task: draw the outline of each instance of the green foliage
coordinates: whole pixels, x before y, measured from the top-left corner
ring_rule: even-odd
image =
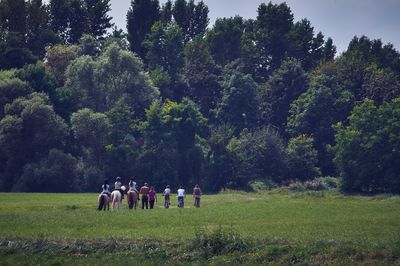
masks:
[[[244,22],[243,18],[239,16],[236,16],[232,18],[225,18],[217,19],[212,29],[206,33],[206,41],[210,51],[216,63],[221,65],[225,65],[241,57],[241,42],[242,36],[244,29]]]
[[[74,134],[74,136],[81,145],[85,159],[91,162],[100,169],[105,161],[105,147],[108,143],[108,138],[111,125],[109,120],[105,114],[101,113],[96,113],[89,109],[85,108],[71,115],[71,128]]]
[[[318,167],[317,168],[318,163],[317,152],[314,148],[314,139],[305,135],[301,135],[290,139],[288,145],[287,149],[287,153],[289,158],[289,175],[291,179],[305,180],[313,178],[320,175],[320,171]]]
[[[179,103],[168,101],[163,104],[155,101],[147,111],[147,118],[142,125],[142,131],[145,138],[145,145],[143,154],[141,156],[141,171],[156,184],[170,180],[171,183],[186,185],[196,183],[198,183],[202,169],[203,161],[203,152],[197,139],[205,136],[207,128],[207,121],[202,115],[195,104],[184,97],[183,102]]]
[[[42,192],[67,192],[76,191],[77,171],[76,159],[71,155],[56,149],[53,149],[49,151],[48,157],[43,159],[38,163],[29,163],[25,165],[22,175],[13,189],[19,191],[24,191],[31,192],[29,191]]]
[[[185,1],[187,0],[175,0],[172,10],[174,20],[179,26],[182,30],[184,38],[184,42],[187,43],[197,37],[202,38],[206,31],[209,21],[208,14],[209,10],[202,0],[196,4],[193,0]]]
[[[0,118],[4,118],[4,109],[6,105],[12,102],[19,97],[28,95],[31,91],[31,89],[27,83],[17,78],[10,78],[15,75],[14,74],[9,78],[0,79]]]
[[[314,77],[311,80],[309,89],[305,92],[296,100],[292,104],[289,114],[287,130],[291,136],[295,136],[301,134],[311,135],[315,141],[315,146],[318,152],[318,160],[323,174],[334,173],[330,155],[326,148],[326,144],[334,144],[334,130],[332,125],[341,121],[345,121],[354,103],[354,96],[348,91],[342,89],[334,78],[321,75]]]
[[[165,25],[160,21],[153,24],[151,31],[147,36],[142,45],[147,49],[146,59],[149,67],[152,71],[153,80],[160,84],[161,96],[165,99],[172,99],[170,100],[180,99],[177,90],[178,75],[184,64],[183,51],[183,37],[181,28],[175,24],[169,24]]]
[[[46,66],[50,72],[54,75],[57,81],[59,86],[63,85],[65,81],[65,73],[69,64],[79,56],[80,50],[78,46],[55,45],[50,47],[46,50],[46,56],[45,58]]]
[[[64,147],[68,132],[68,128],[64,121],[54,111],[48,97],[42,93],[33,93],[27,96],[18,98],[11,103],[6,105],[5,112],[5,116],[0,122],[0,144],[2,148],[1,156],[4,155],[4,166],[1,177],[6,190],[10,190],[17,182],[21,177],[23,168],[27,163],[36,162],[47,156],[50,149],[56,148],[60,149]],[[22,189],[20,186],[15,189]]]
[[[335,155],[334,161],[339,170],[342,180],[342,189],[346,191],[369,192],[388,192],[399,193],[400,189],[400,182],[399,177],[400,169],[399,142],[400,100],[396,99],[388,103],[383,104],[379,108],[375,106],[371,100],[366,100],[361,104],[354,108],[349,118],[349,125],[347,126],[340,124],[336,125],[336,134],[335,136],[336,144],[333,148]]]
[[[208,258],[216,255],[229,254],[233,252],[246,252],[249,248],[248,244],[243,240],[239,233],[232,228],[228,229],[225,229],[220,226],[216,229],[212,230],[208,230],[203,228],[198,229],[195,233],[195,238],[193,241],[193,249],[199,249],[203,252],[204,256]]]
[[[144,109],[149,106],[152,101],[158,97],[159,93],[158,89],[153,86],[147,74],[143,69],[143,65],[140,59],[132,53],[121,49],[117,44],[112,44],[97,58],[93,58],[86,56],[79,57],[71,63],[66,73],[66,80],[65,89],[70,96],[71,100],[75,105],[75,110],[87,107],[96,111],[104,112],[109,110],[119,101],[124,101],[137,115],[144,115]]]
[[[257,85],[250,75],[246,75],[235,70],[233,73],[229,73],[225,78],[226,79],[223,85],[223,93],[222,98],[216,109],[216,118],[218,122],[223,124],[226,123],[234,127],[236,135],[244,128],[252,128],[256,125],[257,115],[257,108],[258,104],[257,99]]]
[[[152,26],[155,22],[159,20],[160,13],[159,8],[159,0],[142,1],[138,0],[133,0],[127,14],[127,27],[128,39],[130,46],[131,51],[137,53],[141,58],[145,58],[146,53],[146,49],[143,47],[142,43],[146,36],[150,31]]]
[[[286,126],[289,110],[291,103],[299,97],[301,93],[306,92],[308,85],[308,79],[299,61],[295,59],[288,59],[283,62],[279,69],[273,72],[265,86],[261,86],[259,91],[260,111],[260,119],[263,124],[270,124],[278,128],[280,132],[283,132]]]
[[[248,182],[252,180],[269,178],[276,182],[280,182],[285,176],[287,169],[287,154],[282,140],[276,131],[269,128],[263,128],[253,131],[243,130],[238,138],[232,138],[228,145],[228,151],[230,152],[233,159],[233,171],[228,183],[231,187],[238,188],[246,188]]]
[[[197,38],[186,45],[184,50],[185,58],[184,74],[187,87],[187,91],[186,96],[190,97],[196,104],[198,104],[202,113],[208,116],[211,109],[214,109],[222,91],[220,84],[218,82],[218,75],[220,74],[220,70],[215,63],[210,53],[207,48],[205,41],[202,39]]]

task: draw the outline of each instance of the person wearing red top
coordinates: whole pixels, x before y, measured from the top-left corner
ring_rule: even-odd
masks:
[[[153,186],[151,186],[149,192],[149,197],[150,209],[153,209],[154,207],[154,203],[157,202],[157,198],[156,193]]]
[[[142,195],[142,208],[143,210],[145,206],[147,210],[148,208],[149,192],[150,190],[147,183],[143,183],[145,184],[142,186],[140,190],[140,194]]]

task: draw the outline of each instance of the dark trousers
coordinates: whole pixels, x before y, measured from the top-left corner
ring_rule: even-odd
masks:
[[[200,207],[200,198],[195,197],[195,199],[194,206],[198,208]]]
[[[169,208],[170,204],[170,195],[165,195],[165,199],[164,206],[165,208]]]
[[[145,206],[147,210],[148,208],[148,197],[146,196],[142,196],[142,208],[143,210]]]
[[[184,206],[184,197],[178,197],[178,206],[179,208],[183,208]]]
[[[153,209],[154,208],[154,204],[155,200],[149,200],[150,205],[150,209]]]

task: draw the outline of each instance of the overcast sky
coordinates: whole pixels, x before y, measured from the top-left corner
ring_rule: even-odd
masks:
[[[294,15],[296,21],[306,18],[310,20],[315,32],[321,31],[327,37],[332,37],[334,43],[337,47],[339,53],[346,49],[349,42],[356,34],[357,36],[366,35],[372,39],[379,38],[385,43],[391,42],[397,50],[400,50],[400,0],[287,0],[285,1],[275,0],[271,2],[277,3],[286,2],[290,7]],[[203,0],[209,8],[210,26],[212,26],[216,18],[239,15],[245,18],[255,18],[258,6],[262,3],[268,3],[268,1],[254,0]],[[131,2],[130,0],[111,0],[111,15],[116,26],[126,31],[126,14]],[[160,0],[161,4],[166,1]]]

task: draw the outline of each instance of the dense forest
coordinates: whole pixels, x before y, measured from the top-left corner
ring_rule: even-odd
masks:
[[[227,188],[248,189],[250,181],[261,180],[268,184],[287,184],[292,181],[306,181],[322,176],[338,176],[343,191],[400,193],[400,77],[400,53],[391,45],[364,36],[352,38],[346,51],[338,56],[332,39],[315,30],[306,18],[296,22],[288,4],[263,3],[258,7],[256,19],[245,19],[239,16],[217,19],[214,25],[209,25],[208,8],[202,1],[184,0],[168,1],[160,6],[159,0],[132,0],[126,15],[127,31],[112,26],[109,0],[0,0],[0,191],[28,191],[51,192],[97,191],[106,177],[111,181],[120,175],[126,183],[131,176],[140,183],[146,181],[160,188],[167,184],[189,186],[199,183],[205,191],[216,191]]]

